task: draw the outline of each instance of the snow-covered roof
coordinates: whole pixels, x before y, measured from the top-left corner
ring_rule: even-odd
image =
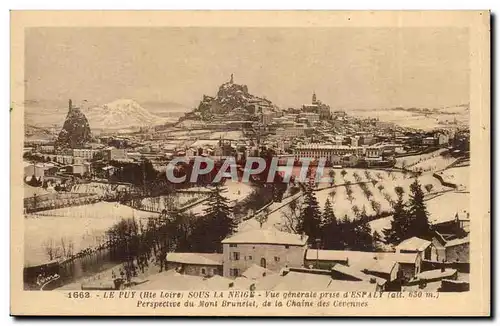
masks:
[[[306,260],[314,261],[318,258],[319,261],[335,261],[339,262],[343,261],[349,263],[349,265],[355,264],[359,265],[361,263],[364,265],[371,266],[375,260],[385,260],[394,261],[400,263],[415,263],[417,254],[415,253],[405,253],[383,252],[366,252],[360,251],[338,250],[324,250],[308,249],[306,252]]]
[[[167,262],[171,262],[184,264],[201,265],[222,265],[222,261],[223,255],[214,253],[215,254],[199,253],[183,253],[171,252],[173,253],[168,253],[166,258]]]
[[[276,230],[270,230],[258,229],[245,232],[240,232],[223,240],[222,243],[225,244],[236,244],[240,243],[242,244],[246,243],[251,244],[260,244],[293,245],[302,246],[306,244],[308,237],[290,233],[283,232]]]
[[[376,283],[372,283],[365,281],[354,281],[334,280],[332,279],[328,285],[327,290],[332,291],[365,291],[372,292],[376,291],[377,285]],[[380,278],[375,278],[378,279]]]
[[[396,250],[413,251],[424,251],[431,243],[430,241],[426,240],[416,237],[412,237],[401,242],[400,244],[396,246]]]
[[[265,290],[271,290],[281,281],[283,276],[279,274],[275,274],[271,275],[267,275],[258,280],[257,281],[255,285],[255,289],[260,291]]]
[[[366,274],[360,273],[362,272],[354,268],[344,265],[340,264],[336,264],[332,269],[332,270],[355,278],[359,280],[365,280],[369,278]]]
[[[202,277],[186,275],[175,272],[175,270],[168,270],[168,271],[149,276],[147,282],[138,285],[133,288],[135,290],[176,290],[180,291],[187,290],[199,290],[206,289],[206,286]]]
[[[217,275],[212,276],[212,277],[204,279],[204,283],[203,283],[206,288],[212,290],[225,290],[229,289],[229,285],[233,282],[233,280]]]
[[[415,277],[422,280],[430,280],[443,278],[450,277],[457,273],[457,270],[448,268],[443,271],[440,269],[429,270],[418,274]]]
[[[451,240],[447,242],[446,241],[445,247],[451,247],[460,245],[464,244],[469,243],[469,237],[464,237],[466,238],[460,238]]]
[[[315,260],[317,259],[321,261],[345,261],[347,260],[347,256],[346,251],[338,250],[325,250],[309,249],[306,253],[306,260]]]
[[[274,274],[274,272],[262,267],[255,264],[254,264],[248,268],[242,275],[243,277],[254,280],[257,280],[267,276],[270,275]]]
[[[375,272],[387,274],[391,274],[392,271],[397,263],[395,260],[387,259],[377,259],[374,264],[366,268],[366,271],[371,272]]]
[[[238,277],[231,283],[230,287],[231,289],[250,290],[250,287],[255,284],[255,281],[242,277]]]
[[[297,291],[304,290],[312,291],[317,290],[326,290],[332,279],[330,275],[322,274],[316,274],[304,272],[290,272],[283,276],[281,280],[273,289],[274,291],[287,290]]]
[[[297,149],[362,149],[362,147],[358,146],[354,146],[340,145],[326,144],[314,143],[312,144],[308,144],[297,146],[296,150]]]

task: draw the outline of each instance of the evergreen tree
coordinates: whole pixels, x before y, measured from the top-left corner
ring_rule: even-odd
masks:
[[[334,249],[338,250],[343,249],[342,243],[341,242],[339,224],[334,214],[332,206],[328,198],[327,198],[324,209],[323,213],[323,217],[321,230],[323,247],[326,249]]]
[[[321,215],[318,202],[316,198],[313,190],[311,185],[306,187],[303,206],[299,220],[297,228],[297,232],[306,234],[309,238],[308,237],[308,241],[310,244],[314,244],[318,238],[321,238]]]
[[[416,180],[410,185],[410,195],[408,215],[409,215],[409,221],[408,238],[415,236],[423,238],[428,238],[429,232],[429,228],[428,213],[424,201],[424,193],[418,179],[414,179]]]
[[[382,250],[382,246],[383,242],[381,235],[375,230],[372,236],[373,246],[374,251],[380,251]]]
[[[371,229],[366,214],[362,214],[356,222],[354,229],[353,246],[352,250],[367,251],[373,251],[373,241]]]
[[[207,209],[205,210],[205,214],[196,227],[199,239],[197,239],[203,252],[219,252],[221,249],[221,241],[225,238],[233,233],[236,227],[236,224],[232,216],[232,210],[228,205],[228,199],[221,195],[223,192],[219,185],[215,189],[212,193],[207,202]]]
[[[344,250],[352,250],[354,247],[355,236],[354,231],[354,225],[349,219],[347,215],[344,215],[344,216],[338,223],[339,236],[338,237],[339,249]]]
[[[398,200],[394,205],[394,209],[393,218],[391,222],[391,227],[388,229],[384,229],[383,231],[385,238],[386,243],[391,244],[398,244],[403,240],[407,238],[408,230],[410,225],[409,224],[408,214],[404,203],[402,193],[398,192]]]
[[[332,223],[337,224],[336,217],[335,217],[332,205],[328,197],[326,200],[324,209],[322,217],[323,217],[322,221],[324,225],[330,224]]]

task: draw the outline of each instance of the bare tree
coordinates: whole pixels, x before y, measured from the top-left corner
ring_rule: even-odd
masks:
[[[384,193],[384,197],[387,202],[389,202],[391,206],[393,206],[395,202],[394,201],[388,193]]]
[[[347,174],[347,172],[344,168],[341,172],[341,174],[345,181],[345,177]]]
[[[334,180],[335,178],[335,172],[332,168],[329,172],[330,182],[330,186],[333,186],[335,182]]]
[[[62,254],[63,257],[66,257],[67,250],[66,247],[66,242],[64,237],[61,237],[61,241],[59,242],[61,242]]]
[[[69,239],[67,249],[67,253],[68,257],[71,257],[74,253],[74,243],[72,239]]]
[[[381,211],[381,205],[380,203],[375,201],[376,200],[370,200],[370,205],[371,203],[372,209],[377,213],[375,214],[380,215]]]
[[[43,243],[44,250],[47,255],[49,259],[49,260],[53,260],[55,257],[56,251],[54,247],[54,243],[52,238],[51,238]]]
[[[329,196],[331,199],[333,201],[335,197],[336,193],[336,189],[334,188],[330,191]]]
[[[267,207],[262,210],[262,211],[257,217],[256,215],[256,219],[259,223],[261,229],[263,225],[263,224],[267,222],[270,211],[269,207]]]
[[[301,198],[295,201],[291,201],[287,208],[281,212],[282,222],[278,225],[281,230],[287,232],[293,233],[297,233],[297,227],[299,223],[299,219],[301,212],[302,202]]]
[[[353,213],[356,215],[357,218],[360,213],[360,210],[358,206],[357,205],[353,205],[352,208]]]

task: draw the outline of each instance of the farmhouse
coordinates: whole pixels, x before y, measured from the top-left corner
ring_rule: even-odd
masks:
[[[167,254],[166,261],[167,259],[167,269],[175,269],[181,274],[204,277],[222,274],[222,254],[193,253],[177,253],[173,252]]]
[[[267,230],[260,229],[238,233],[223,240],[223,257],[224,262],[223,271],[223,276],[236,278],[253,265],[257,264],[261,267],[276,272],[287,266],[302,266],[304,261],[304,256],[307,246],[307,236],[303,236],[274,230]]]
[[[431,252],[432,242],[416,237],[412,237],[403,241],[398,245],[396,247],[396,253],[418,253],[422,259],[431,259]]]
[[[445,239],[447,238],[436,231],[432,241],[433,245],[432,260],[442,262],[448,262],[469,263],[469,237],[458,238],[452,239]]]
[[[348,266],[362,273],[379,277],[391,282],[397,279],[408,280],[412,278],[421,271],[422,257],[419,253],[371,252],[353,251],[331,250],[323,250],[309,249],[306,253],[304,264],[311,268],[314,266],[319,269],[336,270],[340,268],[338,265]]]

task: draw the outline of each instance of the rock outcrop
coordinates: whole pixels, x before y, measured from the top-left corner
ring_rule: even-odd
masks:
[[[193,113],[199,115],[203,120],[214,115],[224,115],[229,117],[233,116],[238,116],[243,119],[248,118],[255,118],[258,113],[263,110],[268,111],[268,110],[275,111],[280,109],[267,99],[250,94],[247,86],[234,83],[232,75],[231,80],[225,83],[220,86],[216,97],[204,95],[197,109]]]
[[[71,99],[69,102],[69,110],[67,115],[62,129],[59,134],[55,144],[55,147],[59,149],[70,148],[83,148],[87,143],[91,141],[91,130],[86,116],[82,113],[80,109],[72,106]]]

